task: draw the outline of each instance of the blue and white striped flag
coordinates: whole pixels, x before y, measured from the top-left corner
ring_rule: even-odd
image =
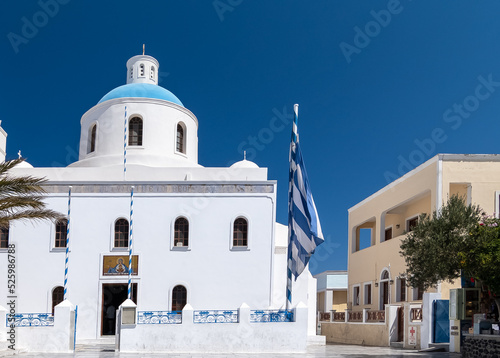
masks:
[[[319,245],[324,241],[320,223],[316,208],[310,188],[305,166],[300,148],[297,125],[298,117],[298,105],[294,104],[294,119],[290,152],[289,193],[289,206],[288,229],[289,236],[288,255],[287,286],[287,303],[291,304],[292,276],[296,279],[302,273],[315,249]]]

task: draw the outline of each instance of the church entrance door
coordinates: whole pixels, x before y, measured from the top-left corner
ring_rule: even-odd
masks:
[[[102,304],[101,327],[101,335],[115,335],[116,317],[116,311],[121,304],[127,299],[128,291],[128,283],[111,283],[102,285]],[[137,304],[137,283],[132,283],[132,301]]]

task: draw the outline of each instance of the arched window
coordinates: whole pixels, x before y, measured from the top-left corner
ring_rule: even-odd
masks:
[[[155,79],[155,67],[153,66],[151,66],[150,71],[150,79],[153,80]]]
[[[246,219],[242,218],[239,218],[234,221],[233,234],[233,247],[246,247],[248,244],[248,224]]]
[[[96,139],[96,124],[92,125],[89,131],[89,138],[88,149],[88,153],[91,153],[95,151]]]
[[[389,278],[389,272],[386,270],[385,269],[381,276],[381,280],[388,280]]]
[[[130,120],[129,127],[129,137],[128,144],[131,146],[142,146],[143,127],[143,123],[142,119],[138,117],[135,117]]]
[[[63,301],[64,297],[64,289],[62,286],[58,286],[54,288],[52,292],[52,314],[54,314],[54,310],[55,306],[56,306]]]
[[[0,228],[0,248],[8,248],[9,242],[9,228],[7,227],[5,228]]]
[[[179,218],[175,221],[174,230],[174,246],[188,246],[189,230],[189,223],[187,219],[183,218]]]
[[[185,144],[184,140],[185,136],[184,133],[184,129],[182,125],[178,123],[177,128],[176,147],[176,151],[181,153],[185,153]]]
[[[63,220],[59,220],[56,222],[55,231],[55,242],[54,246],[57,247],[66,247],[67,237],[67,228],[68,220],[66,219],[61,219]]]
[[[187,302],[187,291],[185,287],[181,285],[178,285],[173,288],[172,295],[172,311],[182,311]]]
[[[128,220],[121,218],[123,219],[118,219],[115,223],[115,230],[114,247],[128,247],[128,246],[129,225]]]
[[[140,76],[143,77],[145,76],[145,68],[144,64],[140,64]]]

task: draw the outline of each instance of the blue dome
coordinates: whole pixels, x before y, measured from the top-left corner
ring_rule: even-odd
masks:
[[[174,94],[167,90],[162,87],[153,84],[143,83],[130,83],[116,88],[107,93],[98,103],[101,103],[112,99],[130,97],[149,98],[165,100],[179,105],[184,107],[182,103]]]

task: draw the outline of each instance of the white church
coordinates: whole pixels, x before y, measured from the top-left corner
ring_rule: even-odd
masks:
[[[148,54],[129,58],[127,63],[126,84],[111,90],[81,117],[79,160],[64,168],[34,168],[25,161],[13,170],[12,175],[29,175],[48,178],[46,200],[48,207],[70,216],[56,223],[46,222],[33,223],[13,222],[0,244],[0,277],[7,277],[9,243],[16,247],[16,349],[36,351],[72,351],[75,342],[115,338],[117,350],[130,352],[165,351],[187,352],[192,351],[300,351],[316,338],[316,283],[307,268],[293,285],[292,315],[273,322],[285,309],[287,245],[287,227],[276,222],[277,183],[267,177],[267,169],[245,159],[225,168],[207,168],[198,163],[198,119],[174,94],[158,85],[159,62]],[[116,312],[127,298],[130,235],[132,239],[131,299],[135,303],[132,324],[122,325]],[[9,344],[9,324],[0,329],[0,350]],[[67,294],[63,304],[67,236],[69,232]],[[0,301],[0,320],[9,318],[9,307]],[[1,129],[0,152],[5,160],[6,133]],[[9,295],[6,283],[0,286],[0,297],[5,301]],[[133,223],[131,223],[131,193],[133,187]],[[64,309],[71,313],[70,319],[59,313]],[[56,329],[62,329],[63,333],[54,335]]]

